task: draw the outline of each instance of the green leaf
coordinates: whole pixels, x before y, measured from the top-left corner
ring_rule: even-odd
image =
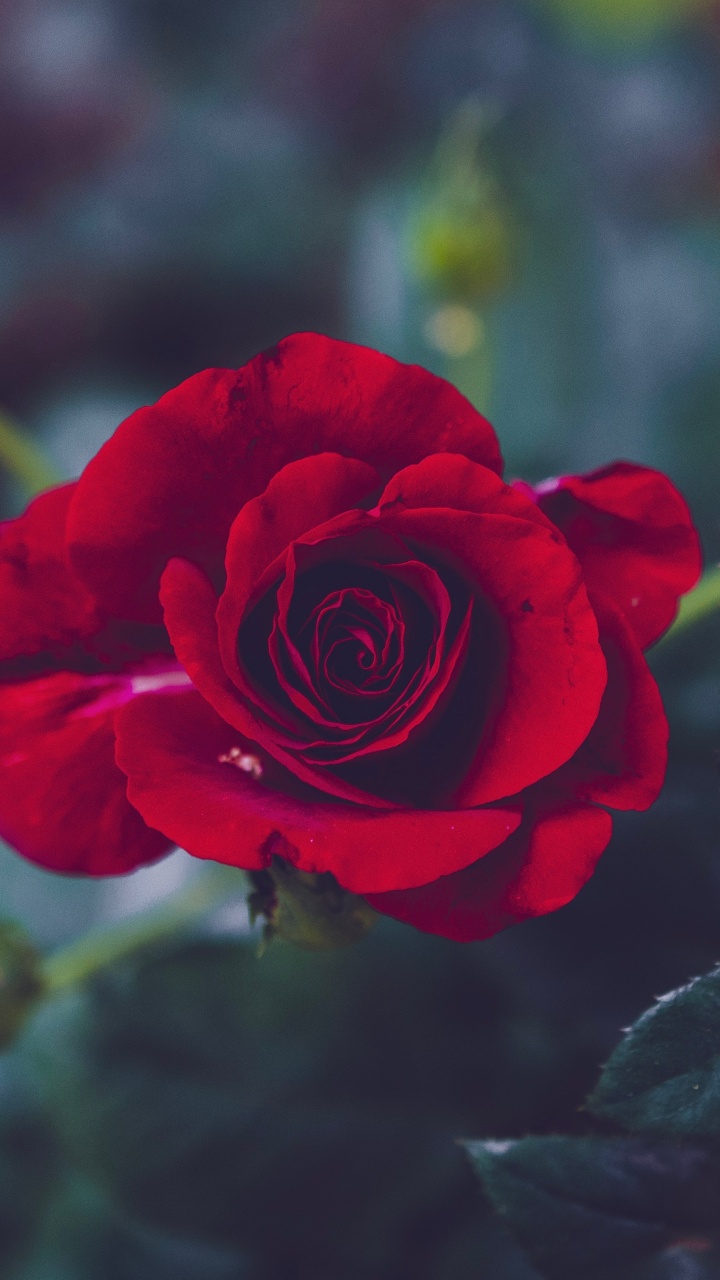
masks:
[[[720,968],[663,997],[632,1026],[605,1066],[597,1086],[587,1105],[596,1115],[611,1119],[631,1131],[706,1141],[720,1139],[720,972]]]
[[[32,1008],[43,994],[44,985],[41,967],[41,956],[20,925],[12,921],[0,920],[0,1051],[12,1043]]]
[[[304,971],[295,952],[279,943],[260,961],[245,943],[208,941],[172,946],[126,960],[84,987],[46,1002],[29,1025],[22,1043],[23,1061],[52,1117],[72,1166],[122,1210],[150,1230],[264,1256],[280,1275],[293,1274],[298,1257],[312,1278],[353,1274],[394,1278],[407,1260],[418,1277],[435,1248],[445,1247],[446,1216],[466,1194],[466,1171],[456,1145],[429,1122],[387,1113],[371,1100],[344,1098],[327,1073],[341,1046],[349,1056],[362,1033],[349,1036],[353,1010],[332,981],[335,953],[310,954]]]
[[[262,1280],[250,1256],[150,1230],[120,1210],[88,1180],[67,1171],[59,1180],[43,1222],[32,1243],[12,1272],[11,1280],[121,1280]]]
[[[10,1059],[0,1059],[0,1274],[7,1275],[6,1269],[26,1247],[43,1213],[56,1171],[56,1153],[53,1135],[43,1118],[34,1108]]]
[[[708,1241],[720,1222],[720,1166],[705,1152],[668,1146],[653,1146],[634,1138],[582,1138],[549,1136],[502,1142],[469,1142],[465,1144],[490,1201],[542,1274],[552,1280],[581,1280],[585,1277],[616,1276],[621,1268],[631,1268],[664,1249],[687,1239]]]

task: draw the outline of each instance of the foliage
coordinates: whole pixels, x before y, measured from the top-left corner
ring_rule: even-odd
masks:
[[[642,1265],[671,1251],[703,1257],[710,1266],[720,1258],[720,1163],[717,1150],[720,1117],[720,969],[664,996],[633,1025],[607,1063],[587,1104],[589,1112],[642,1136],[535,1137],[505,1141],[469,1142],[466,1146],[489,1199],[543,1275],[553,1280],[645,1275]]]
[[[444,980],[417,948],[413,957],[398,940],[401,930],[378,930],[367,943],[342,953],[299,953],[277,940],[260,960],[250,943],[228,940],[177,941],[120,961],[86,985],[50,999],[30,1022],[15,1054],[19,1069],[32,1086],[38,1107],[64,1156],[48,1221],[24,1261],[29,1278],[42,1255],[65,1252],[72,1277],[94,1267],[124,1280],[166,1267],[187,1275],[275,1277],[398,1277],[461,1276],[468,1263],[479,1267],[507,1249],[482,1214],[448,1118],[432,1102],[438,1074],[463,1057],[467,1093],[488,1073],[481,1040],[468,1042],[437,1005],[438,1033],[444,1024],[452,1037],[425,1054],[417,1037],[416,981],[434,987],[436,1001],[450,983],[470,995],[470,971],[461,950],[447,949]],[[375,1008],[367,999],[384,973],[388,1000]],[[479,1014],[480,1028],[499,1013],[489,989],[491,1009]],[[374,945],[375,955],[358,960],[367,945]]]

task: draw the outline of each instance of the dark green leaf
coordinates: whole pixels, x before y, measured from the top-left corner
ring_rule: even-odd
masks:
[[[5,1275],[7,1266],[27,1245],[43,1212],[55,1173],[56,1155],[52,1133],[32,1106],[9,1059],[0,1059],[0,1274]]]
[[[88,987],[47,1003],[28,1027],[22,1047],[27,1069],[36,1081],[73,1165],[126,1213],[152,1231],[264,1256],[279,1275],[296,1274],[320,1280],[360,1276],[395,1278],[408,1260],[415,1276],[428,1275],[434,1252],[445,1248],[449,1223],[463,1225],[476,1211],[462,1157],[451,1140],[427,1120],[400,1116],[369,1101],[342,1099],[326,1074],[341,1045],[359,1035],[327,977],[332,971],[313,955],[303,978],[297,952],[279,946],[260,961],[245,944],[215,941],[178,945],[119,964]]]
[[[607,1063],[587,1106],[596,1114],[611,1119],[631,1131],[704,1140],[720,1140],[720,968],[664,996],[633,1025]]]
[[[636,1138],[581,1138],[549,1136],[502,1142],[473,1142],[465,1144],[491,1202],[541,1272],[552,1280],[580,1280],[630,1267],[685,1238],[709,1238],[720,1222],[720,1166],[704,1152],[668,1146],[651,1146]]]
[[[0,925],[0,1051],[12,1043],[32,1008],[43,993],[43,983],[40,954],[22,928],[13,921],[1,920]]]
[[[247,1255],[149,1229],[121,1211],[88,1180],[67,1171],[59,1181],[41,1227],[18,1267],[12,1272],[12,1280],[111,1280],[260,1280],[260,1273]]]

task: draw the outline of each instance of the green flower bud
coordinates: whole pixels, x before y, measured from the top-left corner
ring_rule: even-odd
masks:
[[[408,226],[408,255],[411,270],[435,295],[450,301],[479,302],[501,292],[514,277],[517,238],[513,215],[493,173],[483,144],[491,121],[479,103],[471,97],[453,116],[440,139],[419,194],[419,202]]]
[[[420,212],[412,236],[412,258],[417,276],[434,291],[449,298],[480,301],[501,292],[511,283],[514,272],[514,240],[507,213],[499,204],[490,203],[473,209],[463,209],[439,205],[427,207]]]

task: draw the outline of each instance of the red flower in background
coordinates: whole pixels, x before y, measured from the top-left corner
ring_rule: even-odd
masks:
[[[374,352],[314,335],[296,335],[239,369],[201,372],[122,424],[76,483],[41,496],[0,536],[0,710],[0,834],[29,858],[57,870],[97,875],[128,871],[178,844],[196,855],[259,871],[278,855],[308,872],[328,872],[383,912],[454,939],[478,938],[568,902],[586,881],[611,834],[609,807],[643,810],[658,796],[665,770],[667,728],[659,693],[641,652],[667,628],[701,568],[697,538],[683,500],[664,475],[627,463],[532,488],[502,483],[499,447],[491,426],[444,380]]]

